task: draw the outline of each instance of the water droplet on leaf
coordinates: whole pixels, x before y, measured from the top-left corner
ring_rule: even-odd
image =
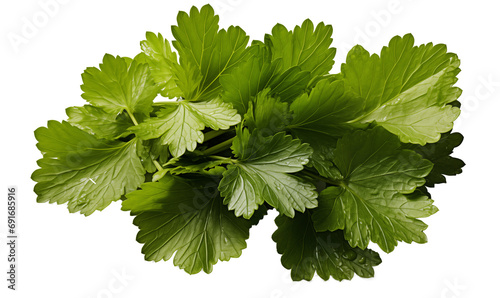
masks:
[[[356,259],[357,255],[354,251],[350,250],[349,250],[345,252],[344,251],[343,258],[344,258],[350,261],[352,261]]]

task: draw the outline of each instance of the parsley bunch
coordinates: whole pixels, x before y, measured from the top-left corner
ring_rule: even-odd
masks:
[[[362,277],[374,276],[373,267],[381,262],[379,254],[367,248],[372,241],[389,254],[400,241],[424,243],[426,224],[419,220],[437,212],[427,188],[446,181],[444,175],[458,175],[465,163],[449,155],[463,141],[460,134],[450,132],[460,112],[458,98],[462,91],[454,86],[459,72],[459,59],[442,44],[415,46],[412,35],[395,36],[379,55],[371,55],[359,45],[350,50],[339,74],[330,74],[336,51],[331,45],[332,27],[321,23],[315,26],[309,19],[292,31],[279,24],[261,41],[252,41],[240,27],[219,28],[218,17],[209,5],[178,14],[178,24],[172,27],[174,52],[169,42],[162,35],[149,32],[141,43],[142,52],[133,58],[105,55],[100,66],[87,68],[83,74],[82,96],[89,104],[67,109],[68,121],[52,121],[35,131],[38,149],[44,154],[32,176],[39,202],[67,204],[69,211],[89,215],[121,199],[122,210],[130,211],[139,230],[137,241],[144,244],[142,251],[146,260],[159,261],[174,258],[173,263],[189,273],[211,272],[214,264],[241,255],[251,228],[273,208],[280,212],[275,221],[278,227],[273,236],[284,267],[291,270],[292,280],[311,279],[315,272],[322,278],[351,279],[355,273]]]

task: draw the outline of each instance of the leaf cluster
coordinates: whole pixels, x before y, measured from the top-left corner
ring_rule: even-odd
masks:
[[[276,231],[272,236],[284,267],[291,270],[292,280],[311,280],[315,273],[324,279],[350,279],[355,275],[371,278],[381,261],[378,253],[368,248],[372,242],[386,253],[392,252],[400,241],[426,243],[424,218],[437,212],[428,188],[446,182],[444,175],[458,175],[465,163],[450,155],[463,139],[459,133],[450,133],[460,111],[460,89],[454,86],[459,72],[459,59],[442,44],[415,45],[413,35],[396,36],[377,54],[371,54],[358,44],[349,52],[339,74],[330,74],[336,52],[332,44],[332,27],[323,23],[315,25],[308,19],[291,31],[278,23],[262,41],[251,41],[242,28],[234,26],[222,30],[211,6],[178,13],[172,44],[161,35],[149,32],[140,44],[143,51],[133,58],[105,55],[99,67],[88,67],[82,75],[82,96],[87,105],[67,108],[67,121],[52,121],[35,131],[38,148],[43,154],[33,175],[38,202],[67,204],[69,211],[89,215],[121,199],[123,211],[130,211],[139,230],[137,237],[146,260],[155,261],[173,259],[173,263],[188,273],[211,272],[215,263],[241,256],[251,229],[272,209],[277,210]]]

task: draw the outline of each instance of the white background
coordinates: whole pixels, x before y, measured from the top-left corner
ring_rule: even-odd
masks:
[[[161,32],[170,39],[170,25],[174,25],[177,12],[207,2],[154,0],[142,1],[94,1],[62,0],[46,19],[39,1],[18,1],[2,1],[0,5],[0,94],[1,105],[0,226],[2,241],[0,248],[0,297],[11,297],[185,297],[342,297],[499,297],[500,259],[498,255],[500,199],[497,188],[499,184],[498,124],[500,85],[500,22],[497,1],[409,1],[401,0],[329,1],[309,0],[305,1],[229,0],[209,1],[221,16],[221,26],[240,25],[254,39],[261,39],[277,21],[290,28],[307,18],[332,24],[334,31],[334,46],[339,47],[333,72],[338,72],[348,49],[359,42],[371,52],[377,52],[394,36],[412,32],[418,44],[430,42],[447,44],[450,51],[457,53],[463,62],[458,84],[464,91],[461,99],[463,106],[462,117],[455,127],[465,135],[465,141],[455,154],[467,163],[463,174],[432,190],[439,212],[427,220],[429,241],[426,245],[400,244],[391,255],[381,254],[383,263],[376,268],[376,278],[339,282],[332,280],[325,282],[316,276],[312,282],[291,282],[288,271],[282,267],[274,244],[270,237],[274,230],[273,213],[251,231],[248,247],[240,258],[214,265],[214,273],[190,276],[168,262],[152,263],[144,261],[135,237],[137,230],[128,214],[121,211],[118,203],[87,218],[78,214],[69,214],[65,206],[37,204],[30,176],[40,156],[32,131],[50,119],[64,120],[66,107],[85,104],[80,96],[81,72],[88,66],[97,66],[105,53],[133,56],[140,51],[139,44],[146,31]],[[19,292],[6,291],[6,207],[7,185],[19,186]],[[37,30],[16,46],[8,39],[14,35],[22,36],[25,22],[33,22],[33,18],[38,18]],[[127,275],[124,280],[116,279],[121,274]]]

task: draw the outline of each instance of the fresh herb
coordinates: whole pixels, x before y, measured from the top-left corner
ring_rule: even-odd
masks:
[[[374,242],[386,253],[393,251],[399,241],[425,243],[427,225],[420,220],[437,212],[427,188],[446,181],[444,175],[458,175],[465,163],[449,155],[463,141],[460,133],[449,133],[460,112],[458,100],[462,90],[454,86],[459,72],[459,59],[442,44],[414,46],[413,35],[395,36],[379,55],[371,55],[359,45],[350,50],[339,74],[330,74],[336,50],[332,46],[332,27],[321,23],[315,26],[309,19],[292,31],[279,24],[261,41],[252,41],[240,27],[219,28],[219,19],[209,5],[179,13],[177,26],[172,26],[173,46],[161,35],[148,32],[141,44],[142,52],[133,58],[105,55],[101,65],[85,69],[83,75],[82,96],[89,104],[67,109],[68,121],[52,121],[35,131],[38,149],[44,154],[32,176],[39,202],[67,204],[69,211],[88,215],[122,199],[122,209],[130,212],[139,231],[137,241],[144,244],[142,251],[146,260],[157,261],[174,258],[174,264],[189,273],[211,272],[214,264],[240,256],[248,238],[250,229],[273,208],[279,212],[276,222],[278,227],[273,236],[284,267],[291,270],[292,280],[311,280],[315,272],[323,279],[351,279],[354,274],[372,278],[375,266],[381,263],[379,255],[367,247]]]

